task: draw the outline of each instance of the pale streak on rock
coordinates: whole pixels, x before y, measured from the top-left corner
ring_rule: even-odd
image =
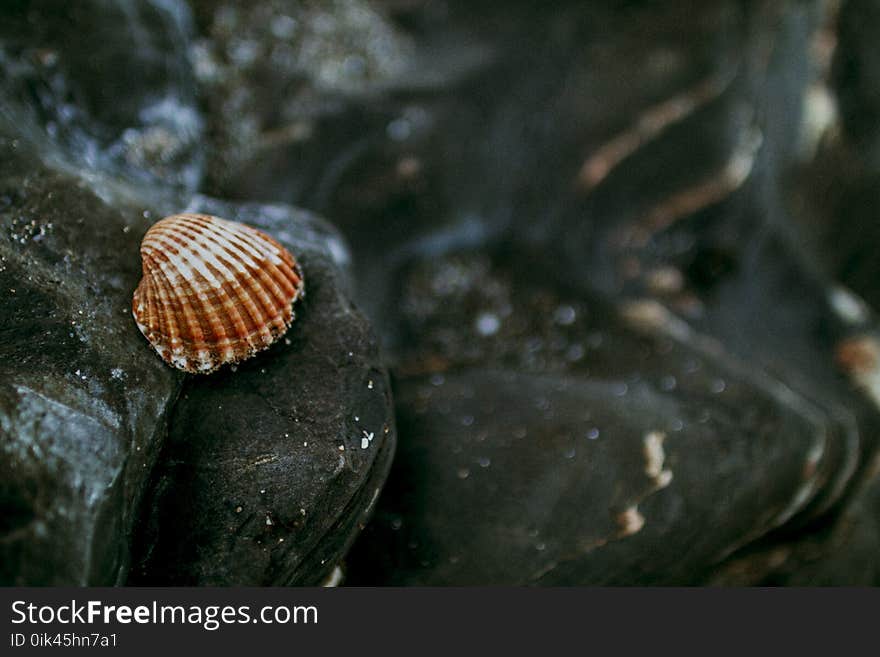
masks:
[[[655,491],[667,487],[672,480],[673,474],[671,470],[664,468],[666,456],[665,451],[663,446],[666,438],[666,433],[658,431],[651,431],[646,434],[643,439],[643,453],[645,460],[645,473],[655,486]]]
[[[837,130],[839,123],[839,116],[835,97],[825,81],[815,83],[809,87],[803,98],[802,109],[803,118],[801,122],[801,131],[799,147],[800,155],[807,162],[816,156],[823,139],[829,132]]]
[[[699,183],[678,192],[654,206],[640,222],[646,230],[642,237],[644,241],[653,234],[670,226],[680,219],[692,215],[702,209],[719,202],[737,190],[748,178],[753,168],[756,156],[764,139],[757,129],[747,130],[723,167]]]
[[[273,454],[265,455],[253,462],[252,467],[256,467],[272,463],[278,461],[278,456]]]
[[[615,519],[619,528],[618,538],[624,538],[638,533],[643,527],[645,523],[645,518],[639,510],[637,505],[634,504],[620,512]]]
[[[803,470],[803,483],[796,490],[789,503],[775,516],[774,523],[778,528],[789,520],[809,502],[818,491],[821,483],[816,475],[818,465],[825,454],[825,446],[824,442],[813,446],[807,455]]]
[[[321,587],[328,588],[334,588],[339,586],[342,582],[344,575],[341,567],[337,565],[321,585]]]
[[[666,128],[685,119],[698,109],[719,96],[729,85],[729,77],[716,75],[702,80],[682,93],[651,107],[642,113],[630,127],[601,146],[583,164],[577,177],[578,184],[584,191],[589,192],[600,184],[612,170],[642,146],[655,138]]]
[[[677,268],[670,266],[663,266],[652,270],[647,273],[645,277],[645,284],[652,294],[660,296],[678,294],[683,290],[685,284],[682,272]]]
[[[659,431],[650,431],[643,438],[643,454],[645,461],[644,472],[653,484],[653,488],[645,497],[668,486],[673,476],[672,471],[664,467],[666,457],[663,445],[666,437],[664,433]],[[644,527],[646,519],[639,509],[637,503],[633,503],[618,513],[615,517],[615,522],[618,527],[617,540],[637,534]]]
[[[620,307],[620,313],[623,319],[635,329],[646,332],[660,333],[671,337],[680,342],[685,343],[691,340],[692,332],[689,326],[682,320],[673,314],[659,302],[651,299],[639,299],[626,302]]]

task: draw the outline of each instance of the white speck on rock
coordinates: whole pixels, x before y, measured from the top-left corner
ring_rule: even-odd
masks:
[[[556,308],[553,318],[555,323],[564,326],[572,325],[575,322],[577,314],[575,309],[569,305],[563,305]]]
[[[479,335],[486,337],[496,334],[500,328],[501,323],[498,317],[493,313],[482,313],[476,318],[475,325],[475,329]]]
[[[829,302],[833,309],[840,319],[852,325],[859,325],[863,324],[868,320],[869,312],[864,302],[848,289],[841,287],[833,287],[829,294]]]

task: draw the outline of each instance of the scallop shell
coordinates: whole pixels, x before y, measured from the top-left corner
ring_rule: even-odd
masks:
[[[177,214],[162,219],[148,230],[141,244],[143,277],[133,296],[132,313],[140,330],[160,356],[173,367],[192,373],[210,373],[225,364],[241,361],[268,347],[285,333],[294,319],[293,303],[305,293],[303,275],[294,257],[276,241],[261,231],[239,223],[203,214]]]

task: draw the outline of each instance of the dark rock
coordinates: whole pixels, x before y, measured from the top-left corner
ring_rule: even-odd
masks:
[[[620,396],[620,381],[473,371],[400,383],[397,398],[402,439],[395,464],[376,516],[350,557],[348,581],[355,584],[436,585],[509,584],[631,584],[688,583],[739,544],[766,531],[788,514],[804,485],[801,473],[811,445],[802,438],[809,426],[795,414],[767,403],[754,388],[743,390],[750,403],[748,429],[724,401],[690,407],[646,384],[632,385],[625,396]]]
[[[880,586],[880,484],[875,473],[864,488],[856,493],[851,501],[833,521],[793,541],[755,547],[720,568],[708,582],[715,585],[830,586]]]
[[[880,31],[880,3],[873,0],[852,0],[843,3],[839,17],[830,83],[838,103],[840,115],[795,187],[799,206],[807,217],[806,226],[814,235],[816,260],[824,264],[827,272],[859,293],[874,309],[880,305],[880,272],[874,255],[878,241],[878,203],[880,195],[880,63],[875,45]]]
[[[841,122],[848,140],[859,152],[864,163],[872,174],[880,171],[880,129],[877,124],[880,119],[880,55],[877,51],[876,41],[880,28],[880,3],[875,0],[848,0],[842,3],[838,19],[838,46],[834,53],[833,80],[841,116]]]
[[[227,205],[198,198],[189,209],[209,211],[263,228],[284,243],[303,264],[307,296],[296,308],[297,319],[284,339],[259,356],[207,378],[189,378],[171,416],[168,441],[157,471],[146,518],[137,542],[137,564],[129,582],[152,585],[266,585],[319,584],[332,572],[369,515],[385,478],[394,449],[394,420],[389,387],[370,327],[345,294],[337,259],[346,252],[328,226],[306,213],[276,207]]]
[[[651,301],[616,307],[566,281],[544,257],[517,250],[494,253],[462,253],[413,264],[402,273],[396,396],[402,442],[375,520],[350,556],[349,581],[357,584],[582,583],[696,583],[719,560],[787,522],[815,499],[836,475],[835,436],[816,407],[767,376],[755,372]]]
[[[123,582],[128,569],[130,532],[165,429],[165,416],[177,393],[182,377],[163,365],[139,338],[131,316],[131,293],[139,279],[138,240],[149,224],[141,208],[111,205],[98,198],[85,181],[47,166],[0,116],[0,377],[0,499],[3,521],[0,531],[0,582],[7,585],[109,585]]]

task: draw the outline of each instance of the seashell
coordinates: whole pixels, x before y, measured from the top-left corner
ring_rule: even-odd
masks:
[[[268,347],[285,333],[294,319],[293,303],[305,293],[302,272],[294,257],[276,241],[261,231],[239,223],[203,214],[177,214],[162,219],[148,230],[141,244],[143,277],[133,296],[132,312],[139,329],[162,358],[173,367],[192,373],[210,373],[223,365],[241,361]]]

